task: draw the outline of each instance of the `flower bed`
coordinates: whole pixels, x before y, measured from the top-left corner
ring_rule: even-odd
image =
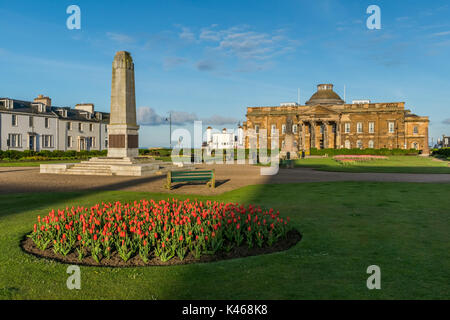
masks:
[[[299,234],[290,227],[288,218],[284,219],[272,209],[266,211],[253,205],[245,206],[234,203],[205,202],[173,199],[156,202],[152,200],[144,200],[123,204],[119,202],[98,204],[89,208],[82,207],[53,210],[45,217],[38,216],[33,231],[24,242],[23,246],[26,251],[67,262],[72,262],[75,258],[81,263],[99,265],[138,265],[183,263],[186,259],[190,262],[214,260],[218,257],[229,257],[249,255],[256,252],[264,253],[264,249],[279,246],[284,240],[290,247],[293,243],[293,237],[299,240]]]
[[[389,158],[385,156],[369,155],[338,155],[333,157],[334,160],[342,164],[353,164],[359,162],[364,162],[376,160],[385,160]]]

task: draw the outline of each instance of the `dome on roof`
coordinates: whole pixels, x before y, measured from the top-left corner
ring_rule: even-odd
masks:
[[[304,104],[309,105],[329,105],[344,104],[345,102],[341,99],[339,95],[333,91],[333,85],[331,84],[319,84],[317,87],[317,92],[313,94],[309,100]]]

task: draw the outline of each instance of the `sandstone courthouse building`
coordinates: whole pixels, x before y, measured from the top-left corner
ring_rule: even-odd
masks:
[[[305,150],[308,154],[311,148],[323,149],[328,148],[338,149],[343,148],[359,148],[416,149],[420,150],[425,154],[429,154],[428,137],[428,117],[418,116],[405,109],[405,102],[375,103],[368,101],[355,101],[351,104],[346,103],[333,91],[333,84],[318,84],[317,90],[303,106],[296,103],[283,104],[279,106],[247,107],[247,120],[244,124],[244,129],[253,129],[258,136],[261,129],[267,130],[267,138],[269,147],[271,142],[271,136],[278,130],[280,137],[281,152],[290,152],[294,155],[299,151]],[[249,141],[247,137],[246,146],[249,147]]]

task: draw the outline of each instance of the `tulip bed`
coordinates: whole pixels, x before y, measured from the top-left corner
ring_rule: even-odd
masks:
[[[57,255],[65,257],[70,253],[75,253],[80,261],[87,257],[91,257],[98,263],[104,259],[110,259],[113,254],[118,255],[125,262],[137,255],[145,263],[157,256],[164,263],[176,256],[182,261],[189,253],[197,260],[203,255],[221,252],[228,252],[234,248],[245,246],[249,248],[273,246],[279,240],[285,238],[291,229],[288,218],[284,219],[272,209],[266,210],[253,205],[244,206],[237,203],[228,203],[207,201],[167,199],[157,202],[153,200],[142,200],[124,204],[120,202],[98,204],[89,208],[81,206],[50,211],[48,215],[43,217],[38,216],[33,232],[29,236],[40,251],[52,250]]]
[[[333,157],[334,160],[342,164],[353,164],[359,162],[364,162],[376,160],[386,160],[389,158],[385,156],[373,155],[338,155]]]

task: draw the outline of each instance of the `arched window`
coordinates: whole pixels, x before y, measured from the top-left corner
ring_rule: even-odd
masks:
[[[350,149],[351,148],[351,144],[349,140],[345,140],[345,147],[346,149]]]
[[[361,140],[358,140],[357,143],[357,148],[362,149],[363,148],[363,144]]]
[[[416,149],[417,151],[418,147],[418,143],[417,142],[413,142],[411,146],[412,146],[412,149]]]
[[[374,141],[373,140],[369,140],[368,147],[372,149],[374,148]]]

